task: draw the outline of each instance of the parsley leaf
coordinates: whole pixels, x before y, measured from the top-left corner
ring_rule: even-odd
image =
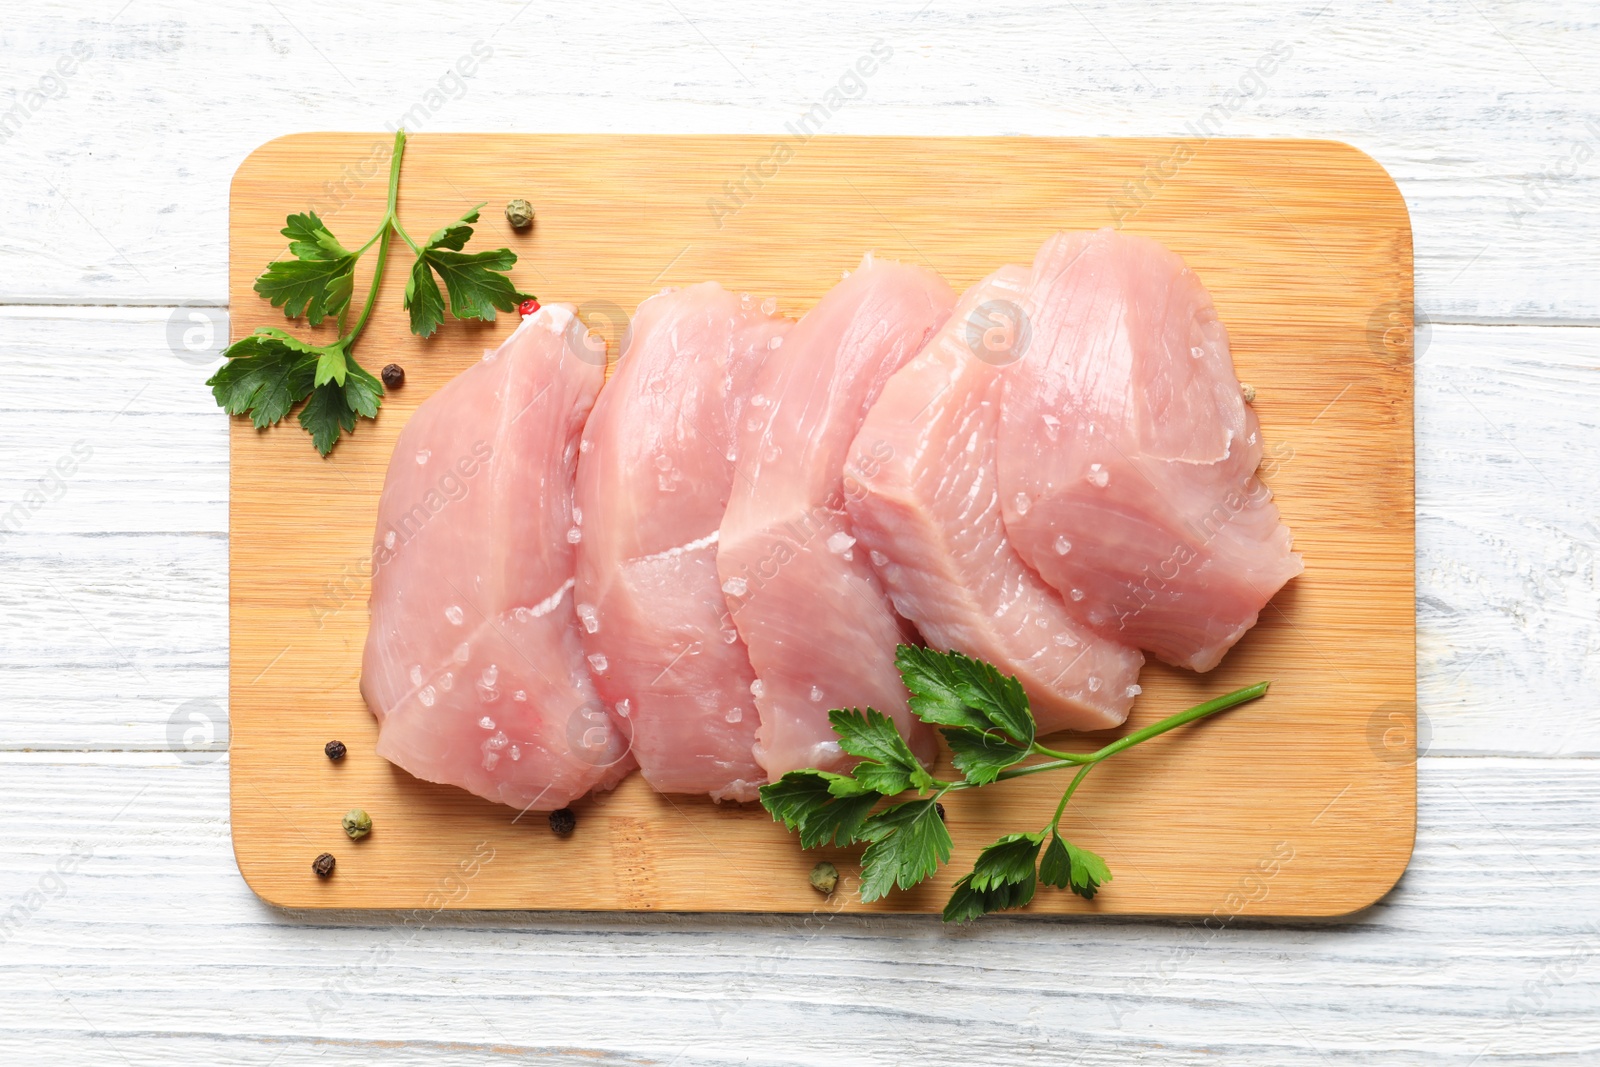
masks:
[[[874,709],[868,708],[865,713],[854,709],[836,709],[829,712],[829,720],[839,738],[840,747],[847,753],[863,759],[853,772],[856,780],[884,795],[894,795],[910,788],[927,789],[934,785],[933,779],[915,758],[893,721]]]
[[[847,845],[860,839],[858,832],[867,814],[880,798],[881,794],[862,786],[849,776],[809,769],[788,772],[777,781],[761,787],[760,796],[763,806],[789,829],[799,831],[802,848],[808,849],[826,845]]]
[[[949,859],[952,843],[943,819],[939,816],[935,799],[930,797],[893,806],[869,818],[860,829],[858,837],[871,842],[863,854],[860,899],[869,903],[885,895],[894,887],[908,889],[922,881]]]
[[[341,383],[329,382],[318,384],[298,416],[299,423],[312,437],[319,454],[327,455],[343,433],[354,432],[357,416],[374,417],[381,403],[382,385],[378,380],[352,360],[348,360],[344,379]]]
[[[410,328],[413,333],[425,338],[431,336],[444,321],[446,307],[443,295],[425,258],[419,257],[413,264],[407,283],[403,306],[410,314]]]
[[[286,318],[295,319],[304,314],[310,324],[319,325],[328,316],[338,316],[348,307],[353,292],[355,264],[359,256],[346,250],[313,212],[305,215],[290,215],[281,233],[290,239],[290,250],[295,259],[274,261],[254,283],[254,290],[276,307],[283,307]]]
[[[1020,883],[1034,876],[1035,865],[1044,836],[1043,832],[1010,834],[1002,837],[982,851],[971,873],[973,887],[981,891],[1007,884]]]
[[[305,344],[276,328],[264,327],[230,346],[224,353],[230,358],[207,382],[220,406],[231,415],[250,414],[254,427],[261,429],[277,423],[313,389],[316,368],[322,352],[322,348]]]
[[[341,386],[328,382],[315,387],[307,403],[301,408],[298,418],[300,425],[312,436],[314,445],[320,454],[327,455],[343,432],[351,432],[355,429],[356,414],[346,405]]]
[[[357,415],[374,417],[382,400],[382,384],[346,354],[339,342],[325,346],[311,346],[276,328],[265,327],[226,348],[227,361],[208,381],[219,404],[230,414],[249,414],[259,430],[281,421],[299,400],[310,398],[298,417],[299,424],[311,434],[318,452],[326,456],[343,433],[353,431]],[[324,377],[324,368],[334,363],[341,369],[337,377]]]
[[[350,255],[314,211],[306,214],[292,214],[287,217],[285,226],[280,232],[290,240],[290,252],[300,260],[338,260]]]
[[[1113,876],[1102,856],[1061,839],[1058,829],[1066,807],[1089,770],[1104,760],[1162,734],[1265,695],[1270,683],[1263,682],[1220,696],[1163,719],[1089,753],[1061,753],[1034,743],[1036,724],[1021,684],[992,665],[955,653],[901,645],[896,660],[916,716],[939,727],[962,777],[952,783],[935,779],[917,762],[893,721],[872,708],[832,710],[828,715],[842,750],[862,760],[848,776],[811,769],[792,772],[761,790],[762,802],[777,820],[800,832],[803,847],[865,841],[859,897],[867,903],[919,884],[949,860],[953,846],[938,804],[947,794],[995,783],[1005,771],[1033,753],[1051,758],[1013,771],[1007,777],[1076,769],[1045,829],[1003,836],[981,852],[972,870],[957,881],[943,913],[946,921],[964,922],[995,911],[1024,907],[1032,901],[1040,882],[1069,890],[1090,901]],[[871,813],[877,801],[915,789],[934,793]]]
[[[981,852],[973,870],[957,882],[942,917],[948,922],[965,922],[991,912],[1023,907],[1033,899],[1038,879],[1035,872],[1035,863],[1045,834],[1041,833],[1010,834],[1001,838]]]
[[[479,220],[478,208],[474,208],[457,221],[435,231],[421,248],[407,284],[404,306],[410,313],[412,332],[424,337],[430,336],[444,321],[445,303],[434,274],[443,279],[449,295],[449,311],[455,318],[494,321],[496,310],[512,312],[525,297],[514,286],[507,274],[517,261],[516,253],[504,248],[469,254],[462,251],[473,230],[470,224]]]
[[[990,664],[956,653],[904,645],[897,650],[896,663],[909,693],[909,705],[918,718],[935,725],[984,731],[996,728],[1026,747],[1034,741],[1036,727],[1025,693],[1016,678],[1004,675]]]
[[[1092,900],[1101,885],[1113,879],[1105,860],[1091,851],[1074,846],[1062,839],[1058,833],[1052,832],[1050,842],[1039,865],[1039,878],[1047,884],[1061,888],[1070,888],[1073,892],[1087,900]]]
[[[1005,883],[982,891],[973,886],[973,874],[969,874],[957,881],[942,914],[945,922],[967,922],[989,913],[1023,907],[1030,902],[1036,890],[1037,880],[1032,875],[1024,883]]]
[[[207,381],[219,405],[232,415],[249,415],[259,430],[276,424],[304,400],[298,420],[325,456],[345,433],[353,431],[360,417],[375,417],[385,395],[381,383],[355,361],[352,350],[372,314],[385,272],[393,237],[418,253],[408,279],[404,304],[410,315],[412,332],[430,337],[444,321],[447,307],[438,279],[443,279],[453,317],[493,321],[496,310],[513,311],[527,295],[518,292],[507,274],[518,259],[508,248],[470,254],[463,252],[482,204],[431,235],[421,247],[403,229],[396,212],[401,160],[406,142],[405,130],[397,130],[390,162],[387,208],[376,233],[355,251],[348,250],[315,212],[288,214],[281,234],[287,238],[290,257],[272,262],[254,283],[255,291],[292,320],[303,316],[314,326],[335,317],[341,336],[321,346],[303,342],[278,329],[263,328],[227,347],[227,362]],[[352,304],[356,263],[374,244],[378,248],[369,291],[355,324],[346,332],[344,319]]]
[[[974,785],[985,785],[994,782],[1001,771],[1021,761],[1031,752],[1029,747],[1011,742],[996,731],[986,732],[970,729],[941,729],[941,733],[952,750],[954,766]]]

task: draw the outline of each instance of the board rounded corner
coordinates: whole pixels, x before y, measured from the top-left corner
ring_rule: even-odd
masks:
[[[229,839],[235,865],[244,884],[261,903],[278,910],[299,910],[328,908],[334,905],[295,899],[293,891],[286,891],[282,885],[274,885],[262,877],[260,861],[247,857],[241,850],[239,825],[240,821],[237,803],[230,797],[230,828]],[[308,876],[311,868],[308,861],[306,868]],[[232,790],[232,782],[230,773],[230,794]]]
[[[1412,243],[1414,231],[1408,203],[1396,180],[1382,162],[1364,149],[1345,141],[1327,138],[1312,143],[1352,156],[1355,167],[1374,173],[1385,186],[1385,192],[1398,212],[1399,218],[1404,228],[1408,246]]]
[[[1318,911],[1312,917],[1337,920],[1350,918],[1380,903],[1396,889],[1409,867],[1415,852],[1416,836],[1416,811],[1414,802],[1410,812],[1409,832],[1403,851],[1397,851],[1387,862],[1393,865],[1375,872],[1375,876],[1352,901],[1333,901],[1327,911]]]
[[[255,146],[243,157],[235,168],[230,179],[229,190],[231,203],[237,199],[236,190],[241,178],[259,166],[272,152],[280,150],[292,142],[312,139],[321,135],[311,131],[295,131],[273,137]]]

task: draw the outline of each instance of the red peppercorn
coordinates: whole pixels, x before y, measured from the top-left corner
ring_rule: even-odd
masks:
[[[519,304],[519,314],[524,317],[535,313],[540,309],[541,305],[537,299],[531,297]]]

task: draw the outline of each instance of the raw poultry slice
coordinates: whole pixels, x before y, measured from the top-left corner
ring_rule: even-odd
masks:
[[[721,525],[717,564],[730,612],[758,677],[752,688],[762,720],[754,753],[772,778],[802,766],[837,770],[851,762],[840,750],[826,714],[830,708],[871,706],[893,717],[920,757],[930,759],[936,750],[929,730],[910,715],[894,661],[896,645],[913,637],[908,625],[897,616],[864,551],[858,551],[845,507],[844,460],[866,413],[891,375],[915,354],[949,314],[955,296],[943,280],[928,270],[866,256],[860,267],[828,292],[787,336],[784,359],[770,361],[758,379],[742,437],[730,502]]]
[[[891,378],[858,434],[846,470],[865,490],[847,497],[850,520],[900,614],[912,621],[930,645],[986,660],[1022,682],[1042,733],[1063,729],[1098,730],[1122,724],[1139,689],[1137,679],[1144,657],[1136,650],[1100,636],[1071,618],[1060,596],[1027,567],[1009,544],[1002,519],[995,462],[1001,368],[1020,356],[1019,309],[1029,274],[1025,267],[1007,266],[966,291],[950,318],[920,354]]]
[[[738,434],[755,378],[769,354],[776,354],[793,322],[762,306],[709,282],[651,297],[640,305],[632,323],[630,340],[585,427],[578,469],[577,498],[583,534],[578,550],[577,610],[597,689],[629,730],[642,774],[658,792],[708,793],[716,799],[753,800],[766,777],[751,751],[759,721],[749,687],[756,677],[724,602],[716,567],[718,531],[732,486]]]
[[[1037,253],[1025,303],[1029,336],[1026,352],[1004,375],[998,470],[1006,528],[1019,554],[1067,598],[1068,608],[1098,631],[1177,665],[1205,672],[1257,621],[1259,611],[1281,586],[1304,569],[1266,486],[1255,475],[1263,449],[1256,413],[1243,402],[1231,359],[1227,334],[1202,283],[1176,254],[1154,241],[1106,230],[1055,235]]]
[[[558,809],[594,789],[611,787],[633,767],[625,737],[617,731],[593,688],[579,638],[572,594],[577,533],[572,497],[579,435],[603,380],[603,368],[575,338],[571,309],[550,304],[527,318],[499,349],[447,384],[419,407],[398,437],[380,501],[374,547],[370,629],[363,662],[362,693],[381,725],[377,753],[420,778],[461,787],[487,799],[525,809]]]

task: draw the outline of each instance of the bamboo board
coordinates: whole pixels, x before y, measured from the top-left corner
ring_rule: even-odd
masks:
[[[1098,768],[1077,795],[1063,832],[1106,857],[1116,878],[1092,901],[1041,889],[1029,913],[1315,916],[1344,914],[1378,900],[1407,866],[1415,829],[1415,666],[1411,235],[1406,207],[1393,182],[1370,157],[1333,142],[786,137],[730,137],[418,135],[409,139],[399,205],[410,232],[423,235],[481,201],[489,202],[471,248],[512,247],[521,256],[513,278],[543,300],[575,302],[589,324],[615,339],[622,314],[662,287],[713,278],[800,315],[866,251],[933,266],[959,291],[1005,262],[1025,262],[1052,231],[1115,225],[1159,239],[1183,255],[1209,288],[1230,334],[1240,379],[1254,385],[1267,448],[1264,472],[1307,565],[1217,670],[1201,677],[1151,663],[1129,729],[1252,681],[1274,680],[1269,697],[1140,747]],[[557,839],[543,820],[412,778],[375,755],[376,727],[358,693],[374,513],[394,438],[418,403],[511,332],[515,315],[487,324],[450,322],[428,343],[410,336],[401,304],[407,258],[392,266],[358,355],[371,370],[399,361],[408,383],[324,461],[292,419],[265,433],[233,420],[230,506],[232,836],[243,877],[264,900],[286,907],[937,912],[980,848],[1001,833],[1043,826],[1064,783],[1047,774],[946,798],[955,851],[951,865],[925,885],[864,907],[853,895],[859,850],[804,851],[759,808],[654,794],[639,778],[577,805],[578,832]],[[347,244],[365,239],[383,215],[390,135],[307,133],[269,142],[243,162],[233,181],[230,227],[231,334],[285,321],[250,288],[265,263],[287,252],[279,231],[286,213],[315,209]],[[805,877],[818,858],[839,866],[842,890],[823,901]],[[513,233],[499,209],[517,195],[536,204],[537,227]],[[373,815],[373,835],[353,844],[339,830],[341,813],[358,805]],[[323,850],[338,856],[337,875],[319,881],[309,864]],[[335,765],[321,751],[335,737],[351,754]],[[1096,748],[1112,734],[1054,741]]]

